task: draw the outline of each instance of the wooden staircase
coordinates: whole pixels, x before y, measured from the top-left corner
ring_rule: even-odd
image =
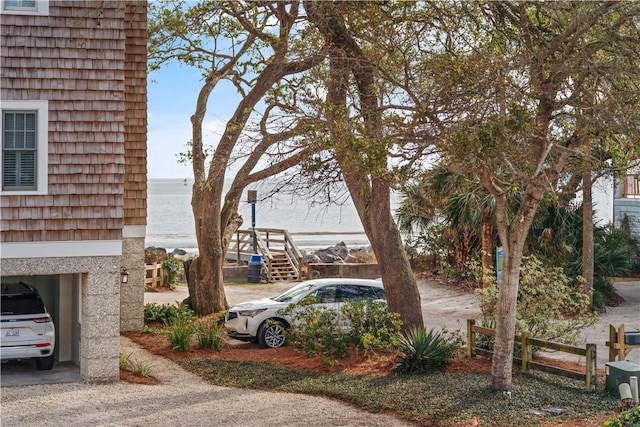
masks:
[[[262,261],[267,265],[267,281],[294,281],[302,279],[302,254],[293,241],[287,230],[275,229],[255,228],[256,252],[262,257]],[[235,235],[235,239],[230,242],[227,258],[241,262],[248,261],[254,252],[253,245],[253,230],[238,230]]]
[[[300,279],[300,273],[285,255],[275,255],[271,262],[271,267],[270,271],[272,280],[277,281],[294,281]]]

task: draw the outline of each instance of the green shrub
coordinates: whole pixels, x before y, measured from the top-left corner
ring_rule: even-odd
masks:
[[[129,365],[129,361],[131,356],[131,353],[127,354],[121,353],[119,353],[119,369],[126,370]]]
[[[315,354],[322,354],[326,359],[347,357],[349,353],[347,336],[343,334],[338,321],[337,313],[324,307],[312,298],[289,306],[280,313],[292,319],[291,325],[286,332],[287,342],[301,349],[308,355]]]
[[[193,312],[185,303],[178,303],[177,305],[167,304],[147,303],[144,307],[144,318],[145,322],[161,322],[167,325],[173,324],[175,318],[179,316],[184,316],[191,317],[195,314]]]
[[[563,272],[561,268],[555,268],[545,267],[536,257],[528,257],[523,262],[518,292],[516,322],[516,333],[529,332],[532,337],[569,344],[574,344],[578,341],[581,329],[593,325],[598,319],[597,314],[591,311],[589,298]],[[477,290],[476,292],[480,299],[480,306],[484,320],[497,319],[498,290],[496,286]]]
[[[220,352],[223,342],[223,336],[222,329],[216,319],[210,319],[208,320],[198,322],[195,326],[195,333],[198,343],[198,348],[203,349],[214,349]]]
[[[183,313],[179,313],[173,320],[173,324],[167,333],[169,341],[173,349],[179,351],[184,352],[189,351],[191,338],[194,333],[193,316]]]
[[[413,328],[406,335],[401,337],[400,350],[403,354],[395,368],[396,372],[402,374],[420,373],[442,368],[451,362],[461,350],[462,341],[459,334],[450,334],[445,330],[435,333],[433,329],[428,332],[423,328]]]
[[[349,341],[359,349],[368,353],[379,349],[388,350],[397,347],[400,341],[401,336],[400,331],[402,324],[399,314],[388,311],[386,303],[382,301],[368,300],[362,301],[354,301],[345,303],[342,309],[342,314],[350,325]]]
[[[606,427],[636,427],[640,426],[640,405],[633,406],[634,407],[624,411],[619,415],[605,422],[604,425]]]
[[[166,332],[165,328],[164,327],[160,327],[150,326],[145,325],[143,328],[142,332],[144,333],[153,334],[161,334]]]
[[[180,281],[184,271],[183,263],[179,260],[172,256],[170,256],[162,262],[162,267],[166,274],[164,277],[164,284],[168,286],[170,289],[174,289],[176,284]]]

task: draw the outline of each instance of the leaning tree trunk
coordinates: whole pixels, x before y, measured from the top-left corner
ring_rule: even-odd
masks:
[[[375,68],[355,40],[336,3],[318,1],[304,1],[309,19],[332,46],[330,53],[330,76],[327,93],[329,127],[334,144],[335,155],[341,169],[344,179],[380,267],[389,309],[400,314],[404,330],[414,327],[424,327],[419,292],[399,231],[391,213],[390,200],[390,185],[385,174],[379,171],[386,171],[387,153],[385,147],[378,97],[375,86]],[[365,131],[355,131],[350,119],[346,101],[350,74],[354,77],[359,93],[360,108]],[[354,150],[354,144],[361,147]]]
[[[364,227],[379,265],[382,279],[385,286],[386,297],[390,311],[400,314],[403,324],[403,331],[418,327],[424,327],[419,293],[415,277],[406,254],[400,233],[390,211],[390,204],[382,202],[375,203],[376,199],[380,197],[389,200],[389,192],[387,186],[386,196],[383,188],[378,189],[379,194],[371,196],[373,202],[361,217],[365,225]]]

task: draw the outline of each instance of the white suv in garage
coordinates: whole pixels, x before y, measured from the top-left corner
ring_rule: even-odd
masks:
[[[52,368],[54,363],[55,329],[51,316],[45,307],[37,290],[29,285],[22,282],[18,283],[8,283],[0,285],[1,306],[0,325],[0,360],[35,359],[37,370],[48,370]]]

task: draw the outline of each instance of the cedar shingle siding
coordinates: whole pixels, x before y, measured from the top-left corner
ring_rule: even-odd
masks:
[[[125,225],[146,225],[147,169],[146,165],[147,127],[147,45],[147,16],[146,2],[129,2],[126,7],[126,18],[125,29],[127,41],[125,55],[125,95],[126,103],[125,136],[126,141],[125,150],[127,161],[125,167],[126,174],[124,200]]]
[[[1,209],[3,242],[61,241],[72,240],[121,240],[123,225],[145,224],[146,216],[146,2],[127,3],[119,1],[50,1],[49,16],[36,16],[1,14],[1,96],[3,100],[49,100],[49,120],[48,191],[46,195],[3,195]],[[125,64],[129,59],[136,63]]]

